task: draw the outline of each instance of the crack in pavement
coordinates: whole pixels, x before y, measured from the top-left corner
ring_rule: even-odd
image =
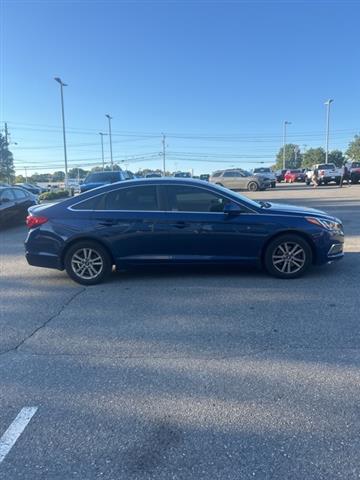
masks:
[[[30,334],[25,337],[17,344],[15,346],[1,352],[0,351],[0,356],[7,354],[11,352],[18,352],[18,349],[23,345],[38,332],[44,328],[53,320],[62,314],[65,309],[82,293],[87,289],[84,287],[78,291],[73,295],[61,306],[57,312],[52,315],[41,324],[33,330]]]

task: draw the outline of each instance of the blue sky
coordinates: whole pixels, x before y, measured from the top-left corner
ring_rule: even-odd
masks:
[[[282,143],[282,124],[285,119],[293,123],[288,129],[288,141],[309,147],[324,145],[325,113],[324,100],[333,98],[330,148],[344,149],[355,133],[360,132],[359,43],[360,2],[356,1],[179,1],[31,1],[1,0],[1,128],[6,120],[11,133],[12,147],[19,173],[27,166],[30,171],[60,170],[63,163],[59,87],[52,78],[59,75],[69,85],[65,90],[66,123],[68,128],[68,154],[70,166],[93,166],[101,160],[99,132],[107,129],[105,113],[113,115],[114,155],[117,160],[126,160],[132,170],[148,167],[161,167],[161,132],[166,132],[168,169],[194,170],[196,174],[219,168],[234,165],[252,168],[260,161],[269,166]],[[105,136],[107,161],[109,155]]]

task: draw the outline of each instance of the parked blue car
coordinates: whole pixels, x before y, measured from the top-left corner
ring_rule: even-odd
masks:
[[[81,284],[90,285],[103,281],[111,272],[114,265],[120,269],[130,265],[188,263],[195,264],[249,264],[262,266],[272,275],[282,278],[295,278],[303,274],[312,264],[318,265],[342,258],[344,235],[341,221],[321,211],[294,206],[263,202],[257,202],[224,188],[198,180],[168,178],[164,177],[120,182],[82,194],[54,205],[41,205],[30,208],[27,223],[30,230],[25,243],[27,260],[30,265],[66,270],[71,278]]]

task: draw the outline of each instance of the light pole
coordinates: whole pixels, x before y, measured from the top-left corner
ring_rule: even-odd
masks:
[[[165,140],[166,142],[166,137],[164,133],[162,133],[162,149],[163,167],[163,174],[165,177],[166,173],[166,145]]]
[[[286,157],[285,153],[286,145],[287,127],[287,125],[289,125],[292,123],[288,121],[284,121],[283,128],[283,168],[285,171],[286,165],[285,167],[286,161]]]
[[[112,117],[108,114],[104,115],[108,118],[109,131],[110,149],[110,154],[111,166],[112,172],[114,168],[113,163],[113,159],[112,144],[112,140],[111,123]]]
[[[60,84],[61,98],[62,117],[63,139],[64,150],[65,172],[65,189],[68,189],[68,174],[67,155],[66,141],[65,124],[64,106],[63,91],[63,87],[68,86],[68,85],[63,82],[59,77],[55,77],[54,80]]]
[[[332,99],[330,99],[326,101],[325,104],[327,106],[326,121],[326,153],[325,162],[327,165],[328,161],[329,143],[329,136],[330,116],[330,107],[331,103],[335,100]]]
[[[101,143],[102,159],[102,166],[103,172],[105,167],[104,157],[104,153],[103,136],[108,134],[101,132],[99,132],[99,134],[101,138]]]

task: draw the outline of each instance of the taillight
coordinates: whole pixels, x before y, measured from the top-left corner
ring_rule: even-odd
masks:
[[[48,220],[48,218],[42,216],[38,216],[28,215],[26,219],[26,224],[29,229],[34,228],[43,224],[47,222]]]

